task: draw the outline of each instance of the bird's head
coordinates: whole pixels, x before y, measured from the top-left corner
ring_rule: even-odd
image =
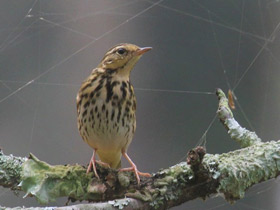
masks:
[[[129,76],[130,72],[134,66],[143,54],[148,51],[152,49],[151,47],[145,47],[141,48],[133,44],[123,43],[115,46],[108,51],[105,55],[98,67],[102,68],[106,71],[115,72],[120,75],[125,75]]]

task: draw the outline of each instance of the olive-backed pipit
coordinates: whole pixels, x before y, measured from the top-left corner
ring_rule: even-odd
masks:
[[[119,169],[125,171],[134,171],[139,185],[140,181],[139,175],[144,176],[149,176],[151,174],[139,172],[136,166],[132,161],[127,154],[127,149],[131,142],[136,129],[136,100],[133,87],[130,81],[130,72],[139,59],[143,54],[152,49],[148,47],[141,48],[135,45],[126,43],[117,45],[112,48],[107,52],[99,65],[91,73],[82,84],[76,98],[78,118],[78,129],[83,139],[89,146],[93,148],[93,154],[87,170],[88,173],[92,167],[96,177],[99,177],[96,171],[95,158],[96,152],[100,159],[99,163],[104,164],[116,169],[121,168],[121,156],[123,155],[131,165],[131,168]]]

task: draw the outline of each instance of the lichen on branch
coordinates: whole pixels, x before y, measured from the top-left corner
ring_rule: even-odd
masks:
[[[236,200],[243,198],[247,189],[255,184],[277,177],[280,173],[280,141],[270,141],[272,142],[261,143],[245,148],[231,152],[218,155],[214,155],[206,154],[204,158],[204,163],[206,167],[217,164],[217,168],[215,172],[215,176],[219,178],[219,186],[217,189],[218,192],[224,195],[226,200],[232,203]],[[210,171],[214,169],[209,168]]]
[[[19,182],[20,184],[21,177],[22,163],[24,163],[27,159],[28,158],[15,157],[17,156],[9,155],[4,155],[3,151],[0,148],[0,185],[4,187],[10,188],[12,190],[17,191],[15,190],[20,190],[20,187],[18,187]]]
[[[244,148],[261,142],[261,139],[257,136],[255,132],[250,131],[245,128],[241,127],[239,123],[234,119],[233,114],[228,104],[228,100],[225,95],[223,91],[220,89],[216,89],[216,94],[218,97],[219,102],[218,109],[217,113],[219,118],[222,123],[226,128],[230,137],[239,143],[242,148]]]
[[[261,142],[261,139],[253,132],[241,127],[235,119],[228,105],[227,99],[224,93],[219,89],[216,90],[219,101],[218,116],[220,120],[226,128],[230,136],[240,144],[242,149],[237,150],[222,154],[207,154],[204,147],[193,148],[188,154],[187,160],[153,174],[152,178],[142,178],[140,186],[138,185],[133,173],[129,172],[120,172],[97,165],[98,174],[100,175],[100,179],[95,178],[93,173],[86,174],[86,170],[83,166],[77,165],[62,165],[52,166],[38,159],[34,155],[30,155],[29,159],[15,157],[11,155],[5,155],[0,151],[0,185],[14,189],[25,191],[27,196],[34,196],[40,203],[47,203],[55,200],[59,197],[68,197],[71,201],[80,200],[84,200],[104,203],[92,203],[82,207],[78,205],[70,206],[71,209],[88,208],[104,208],[108,209],[111,207],[141,209],[166,209],[197,198],[202,198],[204,199],[213,194],[223,194],[226,200],[230,202],[243,198],[247,189],[252,186],[263,181],[277,177],[280,172],[280,141]],[[63,209],[69,209],[68,206]]]

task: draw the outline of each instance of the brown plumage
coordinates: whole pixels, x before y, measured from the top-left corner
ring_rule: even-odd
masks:
[[[134,170],[138,183],[140,183],[139,175],[149,176],[149,174],[139,172],[136,167],[127,154],[128,147],[131,142],[136,129],[136,100],[133,87],[130,81],[130,73],[132,69],[144,52],[145,53],[152,48],[141,48],[135,45],[126,43],[117,45],[112,48],[107,52],[99,65],[94,69],[87,79],[83,82],[77,95],[77,103],[78,125],[79,131],[83,139],[89,146],[93,148],[93,155],[87,171],[88,172],[93,168],[95,174],[98,178],[95,165],[95,154],[96,152],[101,161],[100,163],[111,167],[117,169],[121,167],[121,156],[123,155],[131,164],[132,168],[120,169],[124,171]]]

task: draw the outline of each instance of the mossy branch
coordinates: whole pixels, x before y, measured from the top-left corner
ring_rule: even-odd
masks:
[[[198,147],[190,151],[186,162],[183,162],[156,173],[150,178],[145,178],[141,180],[141,184],[139,187],[132,172],[119,172],[97,166],[98,173],[102,179],[98,180],[92,173],[86,174],[86,170],[83,166],[77,165],[72,166],[68,165],[64,166],[62,165],[52,166],[44,162],[37,159],[33,154],[28,159],[9,156],[0,153],[0,185],[16,190],[21,190],[26,192],[26,196],[32,195],[41,203],[47,203],[54,200],[59,197],[68,197],[71,201],[80,200],[86,200],[94,202],[101,201],[104,203],[95,203],[74,205],[66,207],[60,207],[60,209],[74,209],[101,208],[154,209],[166,209],[197,198],[206,198],[212,194],[223,194],[226,200],[230,202],[243,198],[247,189],[253,185],[278,176],[280,172],[280,141],[272,141],[264,143],[258,138],[256,134],[243,128],[234,120],[232,112],[228,106],[226,97],[222,91],[218,88],[217,93],[219,101],[218,116],[228,131],[231,137],[237,141],[243,148],[232,152],[221,154],[205,154],[204,148]]]
[[[234,118],[230,108],[228,105],[228,100],[225,95],[223,91],[221,89],[217,89],[216,92],[217,97],[218,95],[219,102],[218,109],[217,113],[220,120],[227,130],[230,137],[239,143],[242,148],[243,148],[257,144],[261,142],[261,139],[257,136],[255,132],[250,131],[240,126],[239,124]]]

